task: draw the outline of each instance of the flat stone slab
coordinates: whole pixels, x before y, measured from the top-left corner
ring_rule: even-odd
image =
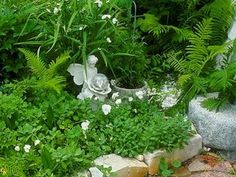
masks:
[[[235,177],[235,175],[231,175],[227,173],[221,172],[215,172],[207,171],[209,172],[204,172],[192,174],[190,177]]]
[[[143,162],[138,161],[137,159],[123,158],[117,155],[113,154],[108,154],[110,155],[105,155],[98,158],[94,161],[95,165],[107,167],[111,167],[112,169],[112,174],[113,172],[116,176],[117,177],[144,177],[148,172],[148,166]],[[97,175],[99,172],[93,168],[93,171],[90,170],[92,177],[101,177]],[[93,172],[96,171],[98,172]]]
[[[175,160],[179,160],[179,161],[183,162],[193,157],[198,154],[199,154],[199,152],[202,148],[202,140],[201,136],[197,134],[190,138],[190,139],[187,145],[182,149],[177,149],[170,153],[168,153],[165,151],[158,150],[151,153],[144,154],[144,161],[148,166],[148,171],[150,175],[154,175],[157,174],[160,162],[161,157],[163,157],[169,162],[171,162]]]
[[[192,121],[196,128],[199,134],[202,136],[204,145],[208,146],[209,147],[221,150],[229,151],[234,152],[232,151],[236,151],[236,135],[235,137],[236,131],[236,105],[230,105],[226,108],[225,109],[218,112],[213,111],[209,111],[205,108],[204,108],[200,105],[203,100],[207,98],[203,97],[197,97],[197,98],[191,101],[189,105],[189,109],[188,118]],[[209,96],[212,97],[212,95]]]

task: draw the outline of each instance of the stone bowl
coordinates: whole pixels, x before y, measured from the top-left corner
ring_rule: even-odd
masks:
[[[211,111],[207,110],[207,109],[202,107],[201,102],[207,97],[202,97],[200,96],[195,99],[192,100],[189,105],[188,117],[192,122],[203,139],[203,144],[208,147],[214,148],[219,150],[229,159],[236,159],[236,105],[228,105],[224,109],[219,111],[220,112]],[[210,97],[215,96],[215,94],[211,94],[207,96]]]

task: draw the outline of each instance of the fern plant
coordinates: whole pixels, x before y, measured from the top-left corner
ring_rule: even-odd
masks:
[[[55,90],[56,92],[60,92],[64,85],[63,83],[66,79],[62,76],[59,76],[57,70],[58,72],[59,67],[67,62],[70,57],[68,52],[66,52],[59,56],[56,60],[52,60],[48,66],[48,68],[41,58],[37,55],[28,50],[22,48],[18,49],[24,54],[27,60],[27,64],[28,66],[31,70],[33,74],[33,76],[37,79],[32,78],[30,83],[28,84],[34,84],[30,87],[35,87],[49,89]]]
[[[186,57],[179,58],[173,55],[171,55],[168,59],[170,63],[180,74],[178,81],[178,85],[182,86],[182,92],[179,98],[179,103],[187,104],[194,96],[200,93],[206,93],[208,88],[208,79],[206,79],[209,75],[209,73],[213,72],[215,63],[215,57],[220,54],[227,53],[230,48],[230,42],[225,43],[222,45],[209,45],[212,37],[212,23],[213,25],[212,19],[205,19],[194,27],[195,31],[189,40],[190,44],[187,46],[185,55]]]
[[[236,62],[235,58],[230,58],[229,56],[225,58],[225,65],[221,68],[217,70],[216,70],[209,76],[208,81],[209,88],[211,92],[219,92],[218,97],[209,98],[205,100],[202,102],[202,106],[205,107],[210,110],[214,110],[218,111],[221,107],[223,107],[227,104],[234,104],[236,100]],[[232,49],[234,55],[235,52],[236,46],[236,40],[234,41],[233,50]]]

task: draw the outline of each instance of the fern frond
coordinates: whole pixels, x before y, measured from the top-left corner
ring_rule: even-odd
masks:
[[[51,61],[50,65],[49,63],[49,69],[48,67],[47,74],[49,74],[45,77],[49,78],[52,78],[56,73],[59,67],[67,62],[70,57],[69,53],[71,52],[68,51],[62,54],[58,57],[57,58],[55,61]]]
[[[155,36],[158,37],[162,34],[165,34],[171,31],[173,31],[177,34],[175,35],[174,36],[173,41],[176,41],[181,42],[190,38],[192,35],[193,34],[191,30],[183,28],[179,28],[175,26],[169,25],[164,25],[160,23],[159,24],[159,20],[155,15],[149,14],[144,14],[145,19],[140,19],[138,20],[138,24],[143,31],[151,33]]]
[[[207,41],[211,39],[212,29],[211,24],[212,26],[212,19],[208,18],[210,19],[205,19],[201,22],[197,24],[194,28],[195,31],[193,37],[190,38],[190,42],[195,45],[204,45]]]
[[[180,59],[178,59],[178,55],[182,53],[180,52],[174,53],[170,52],[167,56],[168,57],[167,62],[177,71],[181,73],[183,73],[185,69],[185,62],[184,58]]]
[[[213,111],[214,110],[219,111],[219,108],[227,104],[228,103],[227,99],[213,98],[208,98],[201,102],[201,106],[209,110],[209,111]]]
[[[46,76],[47,69],[44,62],[35,54],[28,50],[22,48],[18,49],[24,54],[27,60],[28,64],[28,65],[31,69],[34,75],[35,74],[38,78],[42,78],[45,74]]]
[[[40,80],[38,81],[36,86],[39,88],[48,89],[56,91],[58,93],[60,93],[64,86],[63,82],[65,82],[65,78],[61,76],[56,76],[48,80]]]
[[[214,29],[212,32],[212,37],[213,35],[212,42],[215,44],[220,44],[227,39],[227,32],[231,25],[233,21],[234,15],[234,5],[232,0],[216,0],[214,1],[208,5],[204,6],[203,10],[202,8],[201,11],[201,12],[211,17],[212,19],[212,28]]]
[[[190,80],[192,75],[190,74],[185,74],[183,75],[182,75],[178,78],[177,82],[177,86],[178,84],[181,88],[182,87]]]

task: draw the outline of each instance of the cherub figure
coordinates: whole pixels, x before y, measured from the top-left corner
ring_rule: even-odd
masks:
[[[73,77],[73,80],[75,84],[79,86],[83,85],[81,92],[77,97],[78,98],[83,100],[87,98],[91,98],[94,96],[98,98],[100,100],[104,100],[107,96],[107,94],[111,92],[110,84],[108,79],[104,74],[98,73],[97,69],[95,66],[98,60],[98,58],[94,55],[90,55],[86,64],[87,65],[83,65],[74,63],[69,66],[67,70]]]

